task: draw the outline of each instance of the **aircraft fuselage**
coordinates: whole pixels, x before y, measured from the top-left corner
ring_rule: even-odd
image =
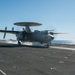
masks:
[[[36,31],[33,32],[28,34],[24,34],[24,32],[19,33],[17,36],[17,40],[19,40],[23,42],[29,41],[32,42],[36,42],[47,43],[53,40],[55,38],[53,37],[48,34],[45,33],[47,32],[44,32],[36,30]]]

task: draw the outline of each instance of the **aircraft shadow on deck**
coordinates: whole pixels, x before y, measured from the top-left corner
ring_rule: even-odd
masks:
[[[39,46],[27,45],[23,45],[11,44],[0,44],[0,48],[6,48],[4,47],[9,48],[21,47],[25,47],[38,48],[47,48],[43,46]]]

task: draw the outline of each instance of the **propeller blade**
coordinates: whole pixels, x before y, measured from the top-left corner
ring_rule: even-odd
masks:
[[[53,30],[46,30],[49,31],[55,31]]]
[[[54,32],[50,32],[48,33],[52,35],[55,34],[68,34],[66,33],[62,33]]]
[[[68,34],[66,33],[52,33],[55,34]]]

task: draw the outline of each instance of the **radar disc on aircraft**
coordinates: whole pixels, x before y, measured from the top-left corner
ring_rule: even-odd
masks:
[[[38,26],[43,25],[41,23],[33,22],[18,22],[14,23],[14,25],[19,26]]]

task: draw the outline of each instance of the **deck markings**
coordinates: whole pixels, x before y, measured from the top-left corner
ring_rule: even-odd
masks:
[[[6,75],[6,73],[0,69],[0,72],[4,75]]]
[[[70,50],[75,50],[75,48],[71,48],[65,47],[53,46],[49,47],[51,48],[58,49]]]

